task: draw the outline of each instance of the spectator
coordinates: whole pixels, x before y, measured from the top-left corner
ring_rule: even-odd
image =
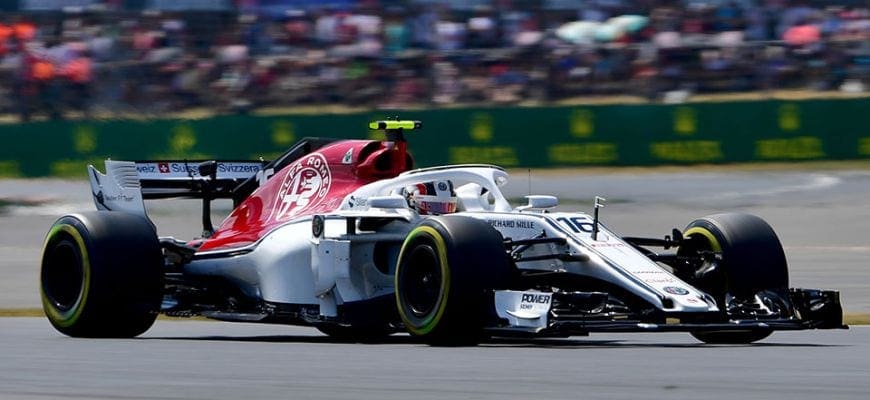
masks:
[[[83,44],[79,43],[80,46],[72,50],[73,54],[69,59],[65,61],[61,67],[60,76],[66,80],[66,102],[74,109],[82,113],[84,117],[89,117],[90,97],[90,90],[92,78],[92,64],[88,53]]]
[[[22,105],[21,110],[21,119],[29,122],[33,113],[39,110],[45,110],[52,119],[60,119],[60,113],[57,103],[56,69],[54,64],[45,50],[34,43],[30,43],[26,47],[23,54],[23,61],[21,65],[23,78],[23,85],[20,92]]]
[[[37,23],[23,15],[4,15],[0,24],[0,91],[18,103],[17,111],[25,121],[37,116],[61,119],[66,111],[88,114],[95,110],[123,111],[130,109],[150,114],[206,105],[222,110],[246,111],[253,107],[341,103],[370,106],[450,105],[457,102],[513,104],[531,98],[549,101],[598,94],[639,94],[651,99],[662,98],[667,91],[705,91],[798,88],[863,92],[870,80],[870,13],[866,5],[835,4],[824,9],[807,0],[588,0],[581,10],[568,1],[543,2],[546,8],[528,7],[527,2],[493,1],[499,8],[451,9],[448,2],[410,2],[407,8],[379,8],[376,2],[361,2],[338,8],[260,11],[255,1],[242,3],[244,14],[150,13],[130,16],[117,13],[41,14]],[[572,39],[555,32],[569,21],[585,30]],[[109,9],[122,9],[123,3],[113,3]]]
[[[493,18],[491,10],[487,8],[482,8],[475,12],[474,16],[468,19],[467,24],[467,46],[471,48],[490,48],[498,45],[498,33],[495,19]]]

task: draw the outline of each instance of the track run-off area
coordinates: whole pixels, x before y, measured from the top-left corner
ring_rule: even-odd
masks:
[[[686,333],[603,334],[565,339],[516,340],[496,339],[474,347],[431,347],[397,334],[379,344],[340,343],[330,339],[312,328],[187,320],[177,321],[159,320],[146,335],[133,339],[72,339],[55,332],[44,318],[0,318],[0,398],[7,400],[62,399],[439,399],[509,399],[530,398],[553,399],[865,399],[870,387],[870,327],[860,326],[850,330],[779,332],[756,345],[702,345]]]

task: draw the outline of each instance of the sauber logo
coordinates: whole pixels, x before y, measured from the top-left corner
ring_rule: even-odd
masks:
[[[270,218],[276,221],[285,220],[298,214],[305,209],[320,203],[329,191],[331,184],[331,174],[326,160],[322,155],[314,153],[300,160],[291,166],[279,190]]]

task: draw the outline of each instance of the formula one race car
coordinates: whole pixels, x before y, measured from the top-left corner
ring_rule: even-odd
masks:
[[[55,222],[46,238],[41,268],[41,297],[46,315],[56,330],[73,337],[133,337],[148,330],[159,312],[172,316],[202,316],[219,320],[309,325],[341,340],[368,341],[404,330],[433,344],[468,345],[491,336],[560,337],[598,332],[686,331],[705,343],[750,343],[766,337],[776,330],[844,328],[838,291],[789,288],[786,260],[780,241],[767,222],[751,214],[723,213],[698,219],[662,239],[621,237],[599,222],[597,198],[593,214],[556,211],[557,198],[544,195],[528,196],[528,203],[514,208],[499,189],[509,178],[504,169],[489,165],[462,165],[415,169],[403,135],[422,126],[418,121],[376,121],[369,128],[385,131],[386,141],[305,138],[272,162],[105,161],[106,175],[89,166],[89,174],[97,211],[66,215]],[[190,197],[203,199],[203,237],[189,241],[157,236],[142,199]],[[233,199],[234,209],[216,230],[210,222],[210,202],[217,198]]]

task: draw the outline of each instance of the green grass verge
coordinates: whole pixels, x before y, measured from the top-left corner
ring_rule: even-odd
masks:
[[[41,317],[45,315],[42,309],[32,308],[21,308],[19,309],[0,309],[0,317]]]
[[[870,325],[870,313],[847,313],[844,318],[844,322],[848,325]]]
[[[0,317],[43,317],[44,315],[43,310],[38,308],[17,308],[15,309],[0,309]],[[870,313],[846,313],[844,317],[844,322],[848,325],[870,325]],[[161,315],[159,319],[164,320],[209,320],[201,317],[185,318],[178,318]]]

